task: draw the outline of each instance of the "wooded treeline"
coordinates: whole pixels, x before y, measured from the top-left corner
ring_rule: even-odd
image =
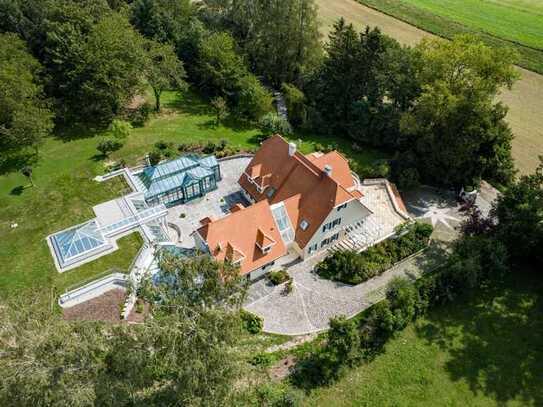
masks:
[[[391,164],[393,178],[405,189],[422,182],[455,187],[476,185],[481,177],[503,184],[510,182],[515,174],[511,157],[511,131],[504,119],[507,109],[494,98],[503,86],[511,86],[516,77],[512,64],[517,58],[510,50],[489,48],[474,37],[462,36],[449,43],[437,40],[425,41],[415,48],[403,47],[374,27],[358,32],[343,20],[338,21],[327,39],[320,38],[315,0],[280,0],[272,2],[261,0],[205,0],[197,4],[186,0],[109,0],[48,0],[42,1],[0,0],[1,52],[12,56],[2,60],[1,87],[10,90],[2,93],[2,151],[9,151],[36,146],[53,127],[78,124],[99,129],[108,126],[114,118],[122,116],[131,100],[150,87],[155,97],[154,109],[160,111],[160,97],[163,89],[185,89],[186,82],[227,111],[245,120],[256,121],[272,110],[271,89],[282,89],[286,99],[291,125],[298,130],[322,132],[352,139],[356,149],[368,146],[389,150],[394,157]],[[143,122],[151,109],[144,105],[137,120]],[[268,116],[266,123],[278,123],[277,129],[291,128]]]

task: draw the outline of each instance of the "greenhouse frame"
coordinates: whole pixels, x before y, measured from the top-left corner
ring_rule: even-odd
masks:
[[[220,166],[215,156],[199,157],[195,155],[185,155],[173,160],[161,163],[157,165],[147,167],[140,173],[136,175],[141,182],[139,186],[143,189],[146,202],[150,205],[164,204],[168,206],[185,203],[203,196],[209,192],[217,188],[217,182],[221,180]]]

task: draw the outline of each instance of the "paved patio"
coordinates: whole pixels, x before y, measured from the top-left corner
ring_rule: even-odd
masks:
[[[217,219],[222,217],[229,213],[229,209],[236,203],[241,203],[246,206],[249,204],[243,196],[240,187],[237,182],[239,178],[249,163],[252,158],[242,157],[223,161],[220,161],[220,167],[222,178],[217,184],[218,188],[210,192],[205,196],[194,201],[169,208],[167,218],[168,223],[173,223],[178,227],[181,233],[179,245],[183,247],[190,248],[194,247],[194,242],[190,234],[200,226],[199,221],[205,217],[211,217]]]
[[[286,296],[284,292],[284,285],[274,286],[265,279],[258,281],[251,286],[244,308],[264,318],[264,331],[272,333],[291,335],[302,335],[327,329],[331,317],[342,315],[350,317],[366,309],[384,297],[387,284],[397,276],[416,279],[423,273],[435,268],[440,261],[444,245],[458,236],[457,228],[463,217],[453,195],[428,188],[424,188],[414,193],[405,195],[404,199],[411,215],[421,221],[431,223],[434,227],[432,238],[437,242],[433,247],[420,255],[406,259],[381,275],[356,286],[352,286],[323,279],[311,271],[324,256],[320,255],[303,263],[299,263],[289,268],[289,273],[294,279],[294,291]]]

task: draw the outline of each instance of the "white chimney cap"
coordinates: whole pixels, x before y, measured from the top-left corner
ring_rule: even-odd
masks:
[[[295,153],[297,149],[297,147],[295,143],[291,142],[289,144],[289,156],[293,156]]]

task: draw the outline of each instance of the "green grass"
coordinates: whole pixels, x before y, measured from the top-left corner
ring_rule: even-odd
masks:
[[[534,0],[403,0],[357,0],[361,3],[376,9],[424,30],[446,38],[451,38],[455,35],[463,33],[476,33],[488,44],[494,46],[506,46],[516,49],[520,56],[519,65],[536,72],[543,73],[543,2]]]
[[[96,175],[104,173],[104,162],[97,156],[96,145],[104,136],[87,131],[79,133],[72,131],[61,136],[48,138],[40,150],[40,159],[34,168],[33,178],[36,186],[21,188],[29,183],[19,172],[4,173],[0,178],[0,296],[15,295],[25,288],[34,287],[42,291],[48,291],[53,285],[59,290],[104,272],[112,267],[127,267],[137,250],[138,244],[133,236],[121,241],[121,248],[112,254],[78,268],[59,274],[56,270],[45,239],[47,235],[94,217],[92,207],[97,204],[121,196],[128,188],[119,178],[100,184],[92,180]],[[135,129],[125,142],[124,147],[111,155],[111,159],[125,158],[129,164],[137,164],[146,153],[152,149],[155,142],[162,140],[178,143],[226,139],[229,144],[247,148],[257,146],[255,137],[259,131],[252,126],[235,122],[215,127],[213,123],[214,118],[208,105],[192,92],[182,96],[173,92],[165,92],[163,98],[164,114],[151,120],[145,127]],[[349,142],[328,137],[305,134],[294,137],[302,139],[301,150],[305,152],[312,151],[315,143],[325,144],[337,141],[342,151],[364,165],[384,156],[380,153],[372,150],[354,153]],[[13,229],[9,226],[17,222],[18,227]]]
[[[460,298],[454,303],[433,312],[427,317],[416,322],[387,344],[385,351],[371,362],[350,371],[335,385],[313,391],[305,401],[308,406],[520,406],[543,406],[543,335],[543,283],[536,273],[531,274],[519,273],[498,286],[486,289],[471,298]]]
[[[137,232],[133,232],[126,236],[122,237],[117,240],[118,250],[74,269],[63,273],[54,279],[55,290],[60,293],[68,289],[74,288],[92,280],[97,277],[97,271],[101,270],[106,274],[113,271],[126,273],[143,243],[141,235]]]
[[[502,39],[538,49],[543,49],[543,3],[539,1],[525,1],[503,0],[488,1],[472,0],[401,0],[405,3],[423,9],[439,16],[445,17],[462,24],[474,30],[479,30]]]

